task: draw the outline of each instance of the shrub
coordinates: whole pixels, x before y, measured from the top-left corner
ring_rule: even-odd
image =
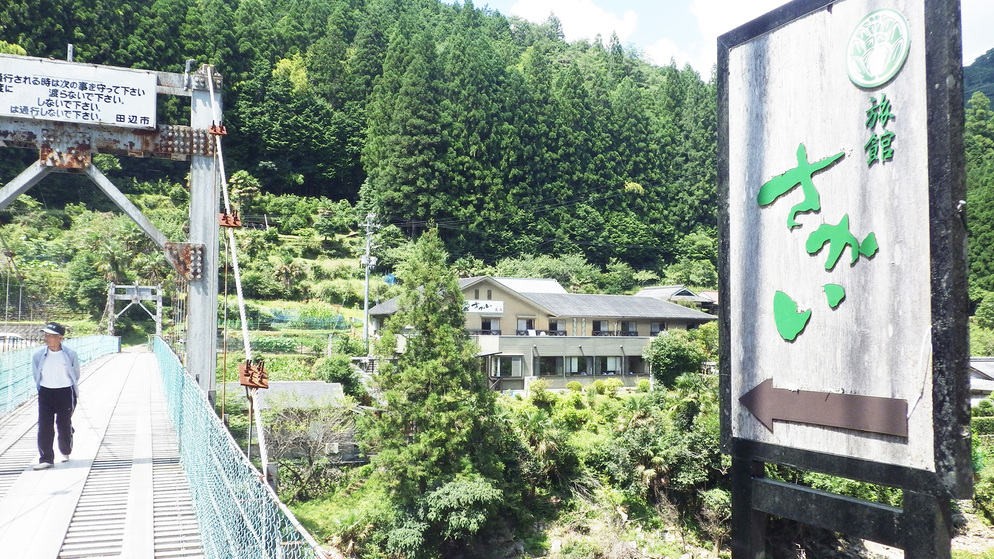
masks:
[[[318,359],[312,369],[314,376],[327,382],[336,382],[341,384],[345,393],[358,399],[366,393],[360,381],[358,373],[347,355],[335,354],[327,358]]]
[[[620,379],[612,378],[610,379],[606,379],[603,384],[604,389],[603,393],[611,397],[616,397],[619,390],[623,385],[623,383]]]
[[[284,290],[282,285],[270,274],[257,271],[247,271],[241,275],[243,294],[245,297],[258,299],[273,299],[278,298],[284,295]]]
[[[249,339],[253,350],[257,352],[274,353],[292,353],[296,352],[299,344],[297,340],[291,337],[283,336],[257,336]]]
[[[578,392],[582,391],[582,386],[579,382],[575,381],[569,381],[566,386],[570,391],[574,392]]]
[[[994,354],[994,331],[980,327],[975,320],[971,320],[969,329],[970,341],[970,351],[972,356],[988,356]]]
[[[976,321],[976,324],[982,328],[989,330],[994,329],[994,293],[989,292],[985,292],[982,299],[977,308],[974,316]]]
[[[651,382],[647,379],[642,379],[638,381],[637,390],[638,392],[645,393],[649,392],[651,388]]]
[[[306,360],[298,358],[288,357],[271,357],[265,360],[265,367],[270,381],[300,381],[315,380],[312,375],[310,363]]]
[[[592,382],[592,392],[595,394],[599,394],[603,395],[605,392],[605,384],[603,380],[599,379]]]
[[[643,357],[650,363],[653,373],[657,380],[667,387],[672,387],[678,376],[684,373],[690,373],[699,371],[706,357],[706,352],[702,343],[686,331],[672,330],[663,333],[652,340],[643,352]]]
[[[350,306],[360,304],[364,301],[363,281],[337,278],[335,279],[328,279],[315,282],[311,288],[314,295],[323,301],[334,304],[339,304],[343,306]]]
[[[976,406],[971,409],[971,414],[975,417],[985,417],[994,416],[994,403],[988,397],[979,402]]]
[[[584,425],[593,420],[593,412],[587,406],[580,392],[571,392],[567,395],[560,398],[555,402],[552,415],[555,422],[571,430],[581,429]]]
[[[532,402],[538,405],[552,405],[556,400],[556,394],[548,390],[549,382],[542,380],[537,380],[529,383],[529,391]]]
[[[987,416],[989,417],[974,417],[971,422],[973,435],[977,436],[990,435],[994,435],[994,417]]]

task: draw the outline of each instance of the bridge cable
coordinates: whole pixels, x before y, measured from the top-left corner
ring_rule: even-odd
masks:
[[[243,344],[247,363],[252,361],[251,345],[249,341],[247,321],[234,233],[232,227],[225,227],[230,247],[231,261],[234,274],[242,331]],[[261,412],[258,405],[258,388],[246,388],[255,418],[263,476],[268,474],[268,455],[265,442]],[[231,214],[231,207],[228,192],[228,187],[221,147],[221,135],[215,135],[215,170],[220,169],[221,190],[223,195],[226,214]],[[213,67],[208,66],[208,82],[210,91],[212,119],[216,125],[220,125],[218,112],[215,100],[213,73]]]

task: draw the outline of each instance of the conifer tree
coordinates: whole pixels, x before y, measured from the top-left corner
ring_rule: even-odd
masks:
[[[377,80],[367,110],[368,119],[367,136],[362,157],[368,176],[368,192],[376,212],[385,218],[397,222],[423,223],[430,219],[450,215],[455,200],[445,194],[441,165],[445,151],[440,128],[440,84],[435,42],[422,24],[424,20],[420,12],[407,12],[402,15],[392,36],[383,65],[383,72]]]
[[[434,556],[441,549],[454,550],[465,546],[486,527],[492,526],[508,495],[498,447],[502,430],[495,420],[495,400],[479,364],[476,347],[464,329],[463,298],[456,275],[446,265],[447,255],[434,228],[422,235],[397,271],[404,286],[396,314],[388,320],[381,338],[374,349],[384,359],[375,379],[383,412],[362,427],[363,438],[373,449],[374,476],[387,486],[399,519],[388,533],[389,548],[410,558]],[[406,340],[401,352],[397,342],[402,334]]]

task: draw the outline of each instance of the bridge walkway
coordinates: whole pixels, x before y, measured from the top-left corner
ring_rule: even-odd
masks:
[[[38,459],[36,439],[37,407],[35,398],[0,420],[0,558],[59,559],[94,557],[163,558],[203,558],[200,534],[190,495],[190,489],[181,465],[176,435],[168,415],[156,355],[140,348],[98,358],[84,367],[80,385],[80,399],[72,421],[75,429],[74,449],[69,461],[45,470],[32,470]]]

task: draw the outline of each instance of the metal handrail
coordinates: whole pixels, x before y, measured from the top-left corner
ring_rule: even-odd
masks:
[[[8,414],[33,398],[37,392],[32,371],[32,357],[42,346],[36,345],[30,347],[0,354],[0,417]],[[76,352],[81,366],[101,356],[119,352],[121,346],[119,337],[98,335],[63,340],[63,344]]]
[[[204,555],[213,558],[274,557],[293,559],[327,559],[327,554],[281,501],[241,450],[223,424],[198,384],[187,372],[176,355],[162,339],[157,337],[154,341],[154,349],[162,376],[169,412],[179,439],[181,463],[191,488],[191,495],[201,533]]]

